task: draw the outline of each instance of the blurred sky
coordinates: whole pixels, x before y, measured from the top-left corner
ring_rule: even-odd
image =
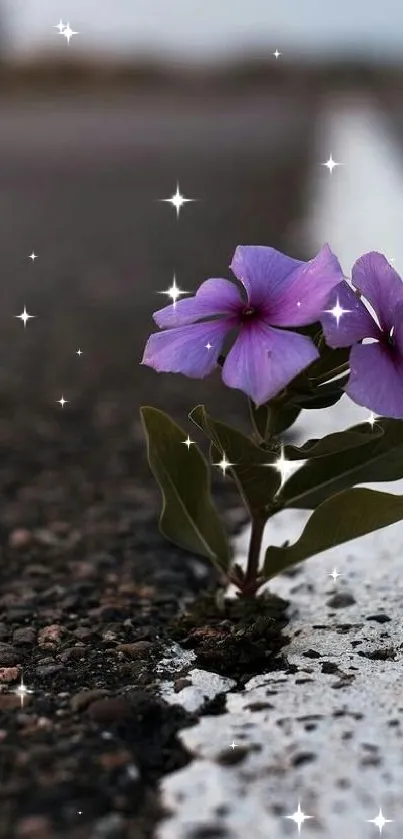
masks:
[[[403,59],[403,0],[284,0],[0,0],[6,15],[9,48],[21,54],[46,46],[77,51],[91,51],[98,48],[113,51],[172,53],[178,58],[216,58],[232,52],[258,50],[270,53],[277,48],[281,51],[303,52],[312,57],[331,51],[363,53],[385,61]],[[68,44],[53,27],[61,18],[81,33]]]

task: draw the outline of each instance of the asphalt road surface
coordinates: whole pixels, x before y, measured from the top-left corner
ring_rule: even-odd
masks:
[[[136,406],[150,393],[158,401],[175,399],[174,394],[189,393],[189,403],[213,389],[213,383],[193,383],[179,376],[161,376],[138,365],[146,337],[152,329],[151,312],[169,300],[154,293],[170,286],[174,272],[181,288],[193,290],[208,276],[229,276],[228,266],[237,243],[286,246],[288,225],[303,212],[303,188],[312,140],[314,106],[279,96],[243,94],[231,97],[119,96],[91,97],[67,95],[3,103],[0,110],[0,241],[2,268],[0,307],[2,355],[0,394],[6,400],[12,395],[28,415],[33,400],[47,416],[54,416],[61,393],[70,401],[64,410],[76,410],[81,402],[105,400],[112,391]],[[178,181],[184,195],[199,199],[183,208],[178,221],[174,208],[157,200],[174,194]],[[24,308],[37,319],[29,321],[26,329],[15,317]],[[234,401],[234,395],[220,388],[220,402]],[[39,255],[34,264],[27,257],[33,250]],[[79,346],[83,351],[81,358],[74,355]]]

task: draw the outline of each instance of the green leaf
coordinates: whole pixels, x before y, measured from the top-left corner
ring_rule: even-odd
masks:
[[[384,428],[377,422],[372,428],[366,423],[361,423],[346,430],[329,434],[322,438],[313,438],[308,440],[300,447],[292,445],[285,446],[284,451],[285,457],[290,460],[299,460],[324,456],[369,443],[384,435]]]
[[[320,343],[323,336],[323,332],[321,322],[317,320],[317,322],[303,326],[295,328],[292,330],[298,333],[310,337],[317,347]]]
[[[165,413],[152,407],[145,406],[139,409],[147,440],[147,453],[150,466],[162,492],[163,504],[159,524],[161,532],[165,537],[186,550],[209,558],[222,569],[227,570],[230,559],[230,552],[224,529],[210,496],[210,481],[208,465],[204,457],[195,444],[188,447],[183,444],[188,435]]]
[[[403,497],[364,488],[356,488],[341,492],[321,504],[310,517],[299,539],[293,545],[281,547],[271,546],[266,551],[264,566],[264,575],[267,580],[288,568],[295,565],[312,556],[328,549],[392,524],[403,518]]]
[[[351,347],[331,349],[325,343],[321,349],[320,358],[316,359],[307,369],[306,372],[310,380],[314,380],[315,383],[329,381],[339,368],[348,364]]]
[[[224,453],[228,461],[234,464],[229,471],[233,476],[244,501],[253,516],[257,511],[262,511],[269,505],[281,482],[281,477],[277,469],[270,465],[278,456],[256,445],[250,438],[222,422],[214,420],[208,415],[203,405],[199,405],[190,412],[189,417],[206,435],[221,457]]]
[[[279,435],[291,427],[297,419],[300,413],[302,408],[296,405],[286,404],[284,406],[275,411],[272,427],[274,435]]]
[[[338,379],[315,387],[311,382],[306,390],[299,391],[295,391],[292,395],[291,399],[292,403],[298,405],[300,409],[319,409],[333,405],[344,395],[344,387],[349,377],[349,372]]]
[[[251,399],[249,399],[249,406],[252,423],[258,439],[262,441],[266,440],[271,436],[277,436],[281,434],[291,426],[295,422],[301,411],[301,407],[288,403],[286,392],[284,389],[281,396],[271,400],[266,404],[256,407]]]
[[[329,438],[325,438],[312,447],[309,460],[287,480],[276,499],[277,509],[288,507],[304,509],[314,509],[332,495],[357,484],[379,481],[392,481],[403,477],[403,421],[391,419],[383,419],[378,422],[383,434],[377,433],[372,441],[363,442],[353,448],[349,444],[349,435],[356,432],[359,426],[342,433],[342,447],[326,455],[312,458],[312,454],[322,454],[329,445]],[[292,449],[296,452],[296,447],[285,447],[284,452],[286,458],[293,459]],[[334,439],[338,435],[329,435]]]

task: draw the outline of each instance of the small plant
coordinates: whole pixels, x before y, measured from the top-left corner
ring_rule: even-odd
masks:
[[[403,519],[403,497],[355,486],[364,483],[403,478],[403,281],[381,253],[364,254],[352,268],[352,286],[345,281],[337,258],[326,244],[312,261],[300,262],[266,246],[238,246],[230,267],[239,283],[214,278],[202,283],[194,297],[183,299],[156,312],[153,317],[161,330],[148,338],[142,362],[160,372],[176,372],[201,379],[221,365],[224,385],[244,391],[248,398],[253,432],[250,437],[209,415],[203,405],[196,406],[188,416],[209,441],[209,461],[234,480],[251,517],[251,535],[246,570],[233,563],[223,526],[211,499],[209,465],[197,445],[166,413],[151,407],[140,408],[147,441],[149,464],[161,489],[163,502],[159,525],[164,536],[187,550],[210,558],[236,587],[240,596],[254,597],[265,582],[286,569],[322,551]],[[379,415],[346,430],[308,441],[302,447],[281,444],[281,434],[295,423],[302,409],[324,409],[336,403],[345,391],[354,401]],[[271,516],[288,507],[313,511],[296,543],[267,547],[262,568],[259,564],[264,529]],[[224,341],[237,333],[226,355],[222,354]],[[377,318],[373,317],[366,304],[370,305]]]

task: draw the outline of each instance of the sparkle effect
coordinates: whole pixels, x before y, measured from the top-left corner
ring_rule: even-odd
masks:
[[[185,198],[180,192],[179,183],[178,183],[176,188],[176,192],[171,198],[159,199],[164,202],[170,203],[175,207],[178,219],[180,210],[185,203],[192,202],[198,199],[189,198]]]
[[[273,463],[263,464],[263,466],[276,468],[280,472],[281,476],[281,482],[278,492],[281,489],[288,478],[292,473],[301,467],[307,461],[291,461],[287,460],[284,456],[284,449],[282,445],[280,457]]]
[[[237,746],[237,745],[234,741],[230,744],[230,747],[233,751]]]
[[[23,675],[21,675],[21,680],[20,684],[16,689],[15,687],[14,693],[20,697],[21,707],[22,709],[23,707],[25,698],[28,694],[32,694],[34,690],[27,688],[23,680]]]
[[[68,403],[68,400],[65,400],[63,396],[63,394],[60,400],[58,400],[58,402],[63,409],[64,407],[64,405]]]
[[[213,347],[212,346],[209,342],[205,345],[207,350],[209,350]]]
[[[336,583],[338,577],[342,576],[343,575],[339,573],[335,567],[333,570],[328,576],[332,577],[334,582]]]
[[[174,274],[172,286],[166,290],[158,292],[160,294],[164,294],[168,296],[172,299],[174,307],[177,300],[182,294],[188,294],[192,292],[180,290],[176,283],[176,277]]]
[[[320,165],[327,167],[329,171],[330,174],[332,174],[334,168],[342,164],[339,163],[335,161],[334,160],[331,153],[329,159],[325,162]]]
[[[62,34],[62,31],[65,29],[66,25],[62,20],[63,19],[60,19],[59,24],[56,25],[52,28],[56,28],[58,29],[60,34]]]
[[[337,296],[336,305],[330,310],[323,310],[326,312],[331,314],[335,317],[337,325],[338,326],[339,326],[340,320],[343,314],[352,312],[350,311],[352,310],[344,310],[340,304],[339,299]]]
[[[195,442],[191,440],[190,439],[189,434],[187,438],[185,441],[182,441],[182,444],[186,445],[189,451],[190,446],[193,444],[195,444]]]
[[[277,59],[276,60],[283,54],[276,49],[274,53],[273,52],[273,56]]]
[[[76,352],[77,355],[80,356],[81,356],[82,352],[81,349],[78,349]]]
[[[29,256],[29,257],[33,262],[39,257],[35,254],[34,250]]]
[[[232,463],[227,460],[226,455],[227,454],[223,453],[223,457],[221,461],[219,463],[213,464],[219,467],[222,470],[224,477],[226,474],[227,469],[236,465],[236,464]]]
[[[65,37],[69,45],[71,39],[74,35],[79,34],[79,32],[72,30],[69,23],[64,27],[62,31],[59,31],[59,34]]]
[[[381,834],[384,826],[386,823],[390,823],[394,820],[385,819],[380,808],[379,811],[378,815],[375,819],[367,820],[368,823],[373,823],[379,829],[379,833]]]
[[[298,809],[290,816],[286,816],[285,818],[292,820],[297,824],[298,828],[298,833],[302,832],[301,831],[301,826],[305,820],[314,818],[303,813],[300,806],[300,802],[298,802]]]
[[[378,418],[373,414],[375,413],[371,412],[369,417],[368,417],[367,421],[370,425],[372,429],[378,420]]]
[[[26,308],[24,305],[24,310],[20,315],[16,316],[15,317],[22,320],[24,324],[24,329],[29,319],[36,317],[31,315],[27,313]]]

